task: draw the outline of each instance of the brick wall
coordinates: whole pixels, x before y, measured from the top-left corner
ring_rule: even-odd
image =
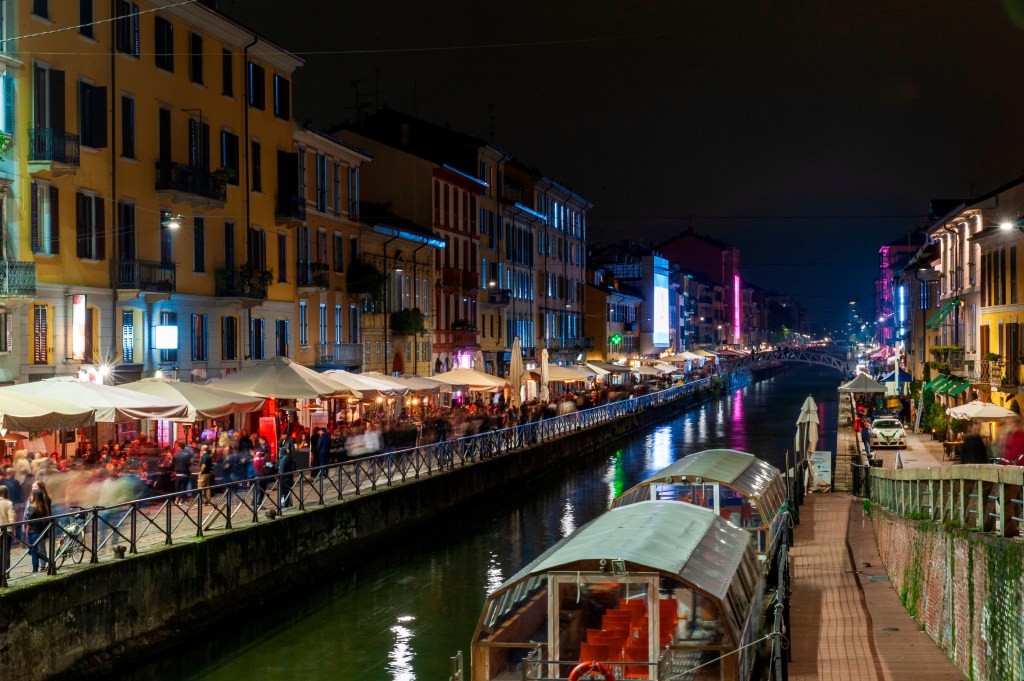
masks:
[[[969,679],[1023,679],[1024,674],[1024,547],[1021,543],[925,521],[912,521],[892,515],[873,505],[872,514],[876,540],[891,582],[912,616]]]

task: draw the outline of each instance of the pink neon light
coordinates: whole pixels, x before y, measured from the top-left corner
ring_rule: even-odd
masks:
[[[740,278],[738,275],[734,275],[734,342],[738,344],[740,341]]]

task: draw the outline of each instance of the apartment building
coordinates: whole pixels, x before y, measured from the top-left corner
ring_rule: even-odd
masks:
[[[295,222],[278,211],[277,174],[284,172],[278,152],[292,151],[291,76],[302,60],[204,5],[117,1],[110,3],[24,0],[5,4],[7,22],[20,35],[43,34],[15,41],[7,55],[4,91],[10,93],[11,143],[5,233],[13,262],[34,263],[36,287],[19,308],[8,304],[15,331],[9,350],[17,359],[6,364],[16,379],[29,380],[57,374],[115,371],[123,381],[160,370],[187,380],[216,377],[272,355],[294,356],[292,323],[297,282]],[[52,31],[54,26],[75,26],[74,30]]]

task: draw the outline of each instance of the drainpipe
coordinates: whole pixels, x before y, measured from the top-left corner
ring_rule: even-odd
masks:
[[[384,316],[383,323],[384,339],[383,337],[384,347],[384,374],[389,375],[390,373],[387,368],[390,361],[388,343],[388,308],[390,307],[389,300],[389,286],[390,272],[388,266],[387,249],[387,245],[400,237],[394,235],[383,244],[385,287],[384,291],[385,295],[382,307]]]
[[[249,137],[249,107],[248,103],[250,95],[249,91],[250,85],[247,75],[249,49],[258,42],[258,36],[253,34],[251,42],[243,47],[243,94],[242,101],[244,124],[245,193],[245,222],[247,257],[248,258],[250,247],[249,240],[250,236],[251,214],[250,188],[251,178],[250,163],[251,141]],[[251,307],[246,308],[247,317],[248,341],[250,349],[248,355],[251,361],[253,357],[252,338],[252,318]],[[243,358],[247,355],[243,350]]]

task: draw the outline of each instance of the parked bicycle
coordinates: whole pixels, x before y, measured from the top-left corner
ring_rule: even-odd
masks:
[[[60,529],[61,534],[55,551],[54,562],[57,568],[61,567],[65,561],[70,559],[74,564],[81,564],[85,554],[85,531],[87,527],[87,514],[84,508],[72,505],[71,509],[80,511],[73,515],[69,523]]]

